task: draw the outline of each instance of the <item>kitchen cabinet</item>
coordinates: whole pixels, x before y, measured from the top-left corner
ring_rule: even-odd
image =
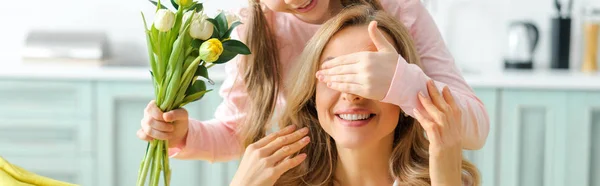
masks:
[[[566,156],[565,160],[566,165],[565,174],[565,185],[585,185],[600,186],[600,97],[600,92],[592,92],[586,91],[570,94],[567,99],[568,101],[568,120],[566,148]]]
[[[94,140],[92,131],[93,121],[92,107],[93,103],[93,87],[89,81],[63,81],[59,82],[43,80],[35,81],[16,79],[1,79],[0,87],[0,156],[14,164],[41,175],[52,177],[61,180],[78,183],[84,185],[93,185],[96,172],[94,168],[94,155],[95,151],[92,144]]]
[[[512,185],[516,186],[541,185],[563,185],[565,177],[565,163],[567,113],[566,102],[567,93],[558,91],[518,90],[508,89],[503,91],[501,99],[501,114],[499,130],[501,140],[499,166],[500,172],[498,185]]]

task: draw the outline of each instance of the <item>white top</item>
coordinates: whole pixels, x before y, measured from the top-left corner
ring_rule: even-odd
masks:
[[[579,72],[552,70],[537,70],[533,71],[509,71],[477,74],[473,73],[462,73],[468,84],[474,88],[516,88],[539,89],[600,90],[600,72],[589,74]],[[109,81],[146,81],[150,79],[149,67],[77,67],[55,66],[50,67],[32,66],[17,66],[6,66],[0,69],[0,78],[15,78],[38,79],[47,80],[51,79],[70,80],[86,80]],[[224,65],[217,65],[209,69],[210,78],[216,81],[221,81],[225,79]]]

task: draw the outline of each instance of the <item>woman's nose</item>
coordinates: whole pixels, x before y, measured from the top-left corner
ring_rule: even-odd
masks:
[[[341,96],[344,101],[355,102],[357,102],[362,100],[365,99],[357,95],[353,94],[345,93],[341,93]]]

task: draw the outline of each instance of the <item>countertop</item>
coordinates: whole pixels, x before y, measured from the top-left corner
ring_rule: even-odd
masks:
[[[463,76],[469,85],[474,88],[517,88],[540,89],[566,89],[589,90],[600,90],[600,72],[592,73],[585,73],[573,71],[561,70],[538,70],[528,71],[509,71],[478,73],[463,73]],[[0,69],[0,78],[21,79],[64,80],[115,81],[146,81],[150,79],[149,67],[58,67],[9,66]],[[210,77],[215,81],[222,81],[226,76],[222,65],[217,65],[209,70]]]

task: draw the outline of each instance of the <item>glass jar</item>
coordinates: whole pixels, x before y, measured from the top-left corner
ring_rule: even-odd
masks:
[[[599,38],[600,32],[600,6],[588,6],[584,8],[583,21],[583,28],[582,26],[583,34],[583,44],[584,50],[582,68],[583,72],[598,72],[598,55],[600,42]]]

